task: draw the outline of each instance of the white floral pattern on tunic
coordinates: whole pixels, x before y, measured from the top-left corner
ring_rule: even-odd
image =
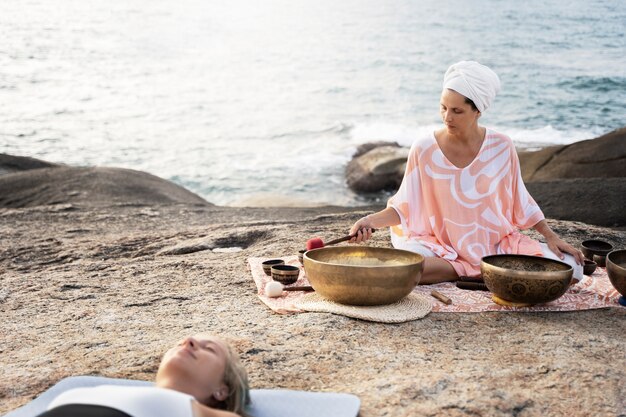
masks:
[[[522,179],[518,156],[511,138],[487,128],[485,139],[475,159],[467,167],[459,168],[446,159],[433,134],[415,142],[411,148],[403,181],[398,191],[388,202],[388,207],[393,207],[400,216],[401,224],[391,228],[392,245],[397,248],[408,250],[410,241],[417,241],[440,257],[450,262],[459,276],[475,276],[480,274],[480,261],[483,256],[499,253],[511,253],[538,255],[542,253],[539,243],[520,233],[519,229],[528,229],[544,219],[542,211],[527,191]]]

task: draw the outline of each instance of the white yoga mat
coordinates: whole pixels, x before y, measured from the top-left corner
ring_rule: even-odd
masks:
[[[249,391],[252,402],[249,411],[254,417],[356,417],[359,411],[360,405],[359,398],[351,394],[312,392],[277,389],[257,389]],[[67,390],[80,387],[88,387],[100,385],[122,385],[139,386],[152,385],[152,382],[89,376],[79,376],[66,378],[57,383],[28,404],[4,415],[3,417],[34,417],[45,411],[49,403],[58,395]]]

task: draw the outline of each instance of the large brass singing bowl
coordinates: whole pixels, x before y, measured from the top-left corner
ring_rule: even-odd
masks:
[[[312,287],[323,297],[342,304],[355,305],[381,305],[394,303],[409,294],[418,283],[422,274],[424,258],[422,255],[404,250],[361,246],[343,246],[341,247],[328,247],[311,250],[306,252],[303,258],[306,275]]]
[[[626,250],[616,250],[608,253],[606,260],[606,267],[609,278],[612,284],[615,288],[622,296],[626,297]]]
[[[494,255],[481,258],[481,272],[487,288],[498,297],[504,300],[516,303],[537,304],[549,302],[557,299],[563,295],[569,287],[573,274],[573,270],[571,266],[562,262],[537,256],[517,255]]]

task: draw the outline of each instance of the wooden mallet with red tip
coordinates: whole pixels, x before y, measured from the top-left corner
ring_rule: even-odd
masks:
[[[354,235],[349,235],[333,240],[326,243],[319,237],[309,239],[306,243],[306,249],[309,250],[315,249],[322,248],[326,246],[330,246],[336,244],[347,241],[356,236]],[[371,229],[372,233],[376,231],[376,229]]]

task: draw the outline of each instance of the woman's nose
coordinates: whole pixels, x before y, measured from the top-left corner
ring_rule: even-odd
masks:
[[[198,346],[198,342],[191,336],[184,339],[183,344],[190,347],[194,349]]]

